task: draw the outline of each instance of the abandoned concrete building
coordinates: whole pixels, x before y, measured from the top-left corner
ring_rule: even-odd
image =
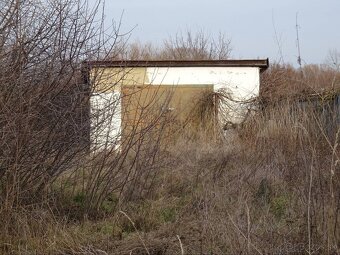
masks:
[[[159,129],[165,125],[168,133],[176,133],[175,129],[181,131],[204,126],[205,130],[212,131],[212,128],[223,129],[228,123],[232,125],[243,121],[250,107],[248,103],[259,96],[260,84],[260,73],[268,68],[268,59],[260,59],[256,60],[215,60],[193,61],[95,61],[86,63],[89,80],[91,87],[90,107],[92,132],[91,133],[91,143],[99,147],[110,144],[116,146],[131,133],[142,132],[155,128]]]

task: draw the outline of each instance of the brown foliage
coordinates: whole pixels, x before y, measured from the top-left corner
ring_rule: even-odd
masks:
[[[288,65],[275,64],[271,64],[269,69],[262,73],[261,80],[261,99],[266,100],[273,101],[289,97],[305,97],[309,94],[321,94],[330,91],[338,91],[340,88],[340,75],[339,71],[328,66],[324,65],[306,65],[300,70]]]

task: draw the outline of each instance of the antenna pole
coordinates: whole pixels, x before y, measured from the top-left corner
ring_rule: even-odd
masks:
[[[302,62],[300,48],[299,33],[298,17],[298,11],[296,14],[296,32],[297,40],[298,56],[297,61],[301,70],[303,69],[301,69],[302,67]]]

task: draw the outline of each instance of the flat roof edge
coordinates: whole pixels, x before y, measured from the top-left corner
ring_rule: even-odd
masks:
[[[264,70],[268,68],[269,64],[269,58],[265,59],[256,59],[234,60],[149,60],[151,61],[143,60],[135,60],[103,61],[84,61],[84,64],[91,68],[96,67],[258,67]]]

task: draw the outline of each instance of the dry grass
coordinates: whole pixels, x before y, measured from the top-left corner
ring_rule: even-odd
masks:
[[[81,188],[92,179],[90,170],[83,169],[59,177],[43,194],[37,203],[32,197],[29,204],[1,205],[0,254],[81,254],[86,255],[103,254],[201,254],[339,254],[340,226],[340,194],[339,143],[340,131],[335,128],[338,122],[333,123],[333,133],[326,129],[331,124],[322,119],[314,107],[303,107],[292,100],[281,100],[280,103],[273,104],[249,117],[245,123],[234,130],[227,130],[226,139],[210,140],[204,135],[193,139],[178,139],[177,143],[160,152],[151,164],[149,153],[139,155],[138,164],[133,163],[134,157],[125,161],[124,168],[129,169],[130,162],[137,174],[129,179],[123,189],[115,190],[106,196],[100,206],[90,211],[85,209],[89,194]]]
[[[168,150],[153,181],[153,185],[138,190],[139,196],[122,196],[117,201],[117,206],[106,211],[99,220],[82,219],[71,222],[64,214],[53,218],[54,213],[40,205],[37,209],[28,208],[20,211],[10,211],[10,221],[4,222],[0,236],[2,245],[1,250],[3,254],[239,254],[339,254],[339,199],[340,191],[339,152],[338,148],[339,134],[333,141],[323,135],[314,119],[310,117],[306,111],[291,115],[291,107],[286,105],[279,108],[271,109],[265,114],[256,115],[233,135],[233,139],[217,143],[203,140],[180,141]],[[79,198],[69,197],[70,201],[79,205]],[[125,211],[123,216],[118,210]]]
[[[122,191],[115,190],[105,198],[101,206],[90,212],[84,209],[88,193],[82,191],[81,186],[91,179],[92,175],[74,172],[61,176],[45,194],[44,203],[25,205],[12,206],[7,210],[3,204],[0,211],[3,220],[0,234],[1,254],[152,254],[339,254],[340,226],[340,193],[339,144],[340,130],[336,130],[338,118],[334,118],[333,133],[326,129],[331,124],[320,117],[319,112],[313,103],[302,106],[289,99],[280,101],[250,116],[245,123],[234,130],[227,130],[224,140],[207,139],[205,135],[188,140],[186,135],[157,155],[157,159],[152,164],[148,163],[148,154],[141,154],[138,172],[146,172],[129,180]]]
[[[331,89],[333,93],[339,86],[339,75],[334,70],[310,65],[300,72],[288,66],[274,66],[263,75],[262,101],[279,99],[280,103],[274,104],[250,117],[247,122],[226,134],[227,139],[208,139],[204,135],[189,139],[184,138],[159,152],[159,141],[152,145],[143,133],[136,144],[131,138],[124,153],[108,149],[98,153],[83,154],[90,148],[74,149],[74,145],[84,139],[78,126],[66,125],[75,121],[76,117],[62,118],[66,107],[62,100],[57,102],[50,100],[65,94],[69,95],[70,113],[74,113],[74,99],[67,88],[74,87],[74,77],[79,76],[80,61],[89,56],[106,56],[106,43],[112,39],[101,34],[104,29],[93,20],[99,14],[95,10],[85,15],[86,5],[65,1],[49,1],[47,7],[31,5],[30,1],[1,2],[7,19],[0,29],[7,32],[0,35],[2,41],[1,48],[1,106],[0,205],[0,254],[102,255],[107,254],[201,254],[339,254],[340,226],[340,213],[339,129],[331,134],[315,110],[306,110],[282,99],[292,94],[297,95]],[[202,34],[195,36],[188,34],[171,39],[165,50],[159,53],[159,57],[174,59],[228,58],[230,51],[230,42],[223,37],[211,42]],[[204,111],[208,103],[212,110],[211,97],[198,108],[200,120],[206,119],[207,115]],[[131,48],[130,56],[145,56],[144,52],[134,52]],[[18,11],[20,2],[24,2],[26,11]],[[39,21],[36,27],[27,26],[32,21]],[[333,120],[338,121],[338,116],[334,113]]]

